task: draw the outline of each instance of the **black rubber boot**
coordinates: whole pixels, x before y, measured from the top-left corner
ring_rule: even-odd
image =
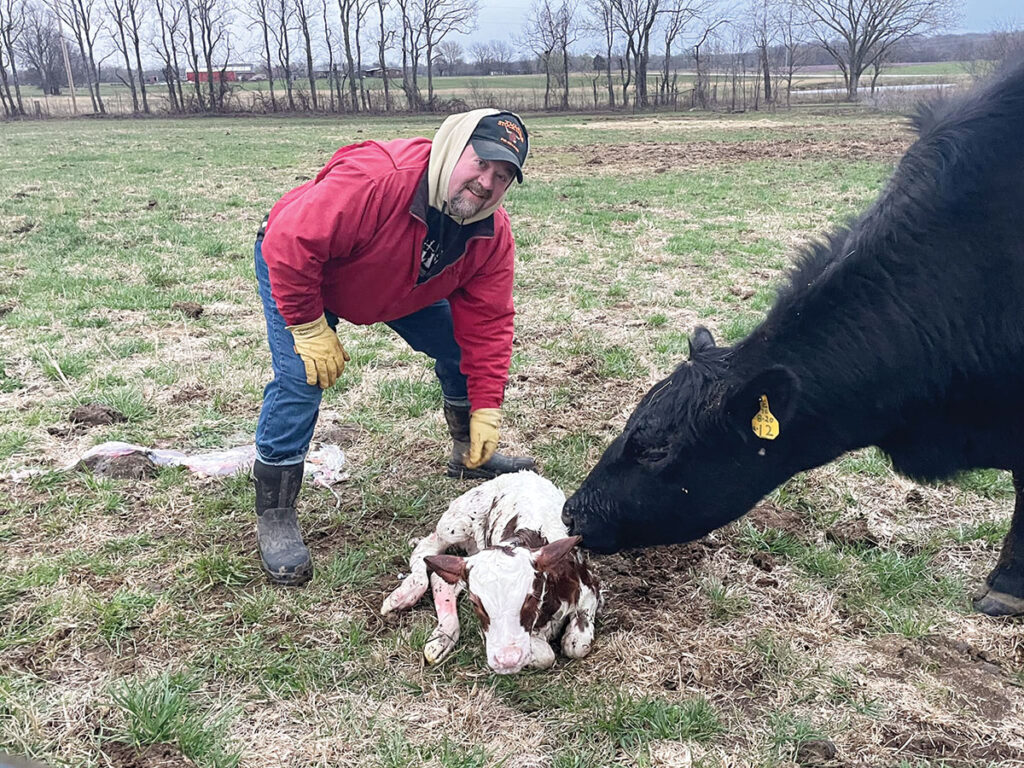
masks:
[[[304,543],[298,524],[295,506],[302,480],[304,463],[284,466],[267,465],[256,459],[253,470],[256,492],[257,538],[263,569],[274,584],[293,586],[303,584],[311,578],[313,570],[310,554]]]
[[[468,453],[470,446],[470,406],[456,406],[445,401],[444,408],[445,417],[453,442],[452,454],[447,466],[447,476],[464,479],[490,479],[502,474],[536,469],[536,462],[532,457],[512,457],[496,452],[489,461],[474,469],[467,468],[463,462],[463,457]]]

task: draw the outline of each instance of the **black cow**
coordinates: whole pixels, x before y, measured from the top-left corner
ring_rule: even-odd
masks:
[[[985,86],[952,101],[921,109],[914,121],[919,137],[902,159],[882,195],[863,216],[805,252],[764,322],[734,347],[717,347],[708,330],[698,327],[691,340],[689,359],[647,393],[620,434],[563,509],[563,520],[592,550],[608,552],[630,547],[694,540],[744,514],[764,495],[796,473],[826,463],[847,451],[875,444],[887,453],[898,471],[914,478],[938,479],[967,468],[990,467],[1012,470],[1016,495],[1016,510],[998,562],[974,607],[990,615],[1024,614],[1024,62]]]

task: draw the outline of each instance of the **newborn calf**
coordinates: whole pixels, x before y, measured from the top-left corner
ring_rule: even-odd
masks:
[[[423,650],[428,663],[438,663],[452,651],[460,635],[455,598],[465,586],[484,632],[488,664],[498,674],[515,674],[527,666],[542,669],[552,666],[556,657],[549,642],[562,632],[561,647],[567,658],[582,658],[592,649],[595,616],[600,602],[599,583],[578,549],[579,537],[569,537],[559,516],[566,497],[553,484],[531,471],[499,476],[454,499],[431,535],[419,541],[410,558],[410,574],[382,603],[381,614],[414,606],[428,587],[428,573],[439,623]],[[443,554],[450,546],[466,550],[468,557]]]

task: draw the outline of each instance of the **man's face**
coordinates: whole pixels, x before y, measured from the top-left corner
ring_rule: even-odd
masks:
[[[454,168],[450,179],[448,191],[448,203],[449,213],[457,218],[468,218],[476,214],[485,207],[496,205],[504,196],[516,174],[513,164],[502,161],[493,161],[480,158],[473,149],[472,144],[468,144]]]

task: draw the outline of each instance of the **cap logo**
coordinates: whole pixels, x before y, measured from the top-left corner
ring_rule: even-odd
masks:
[[[521,151],[520,146],[526,142],[521,127],[514,121],[504,119],[496,120],[498,126],[505,129],[507,136],[501,136],[498,140],[509,147],[512,151],[519,155]]]

